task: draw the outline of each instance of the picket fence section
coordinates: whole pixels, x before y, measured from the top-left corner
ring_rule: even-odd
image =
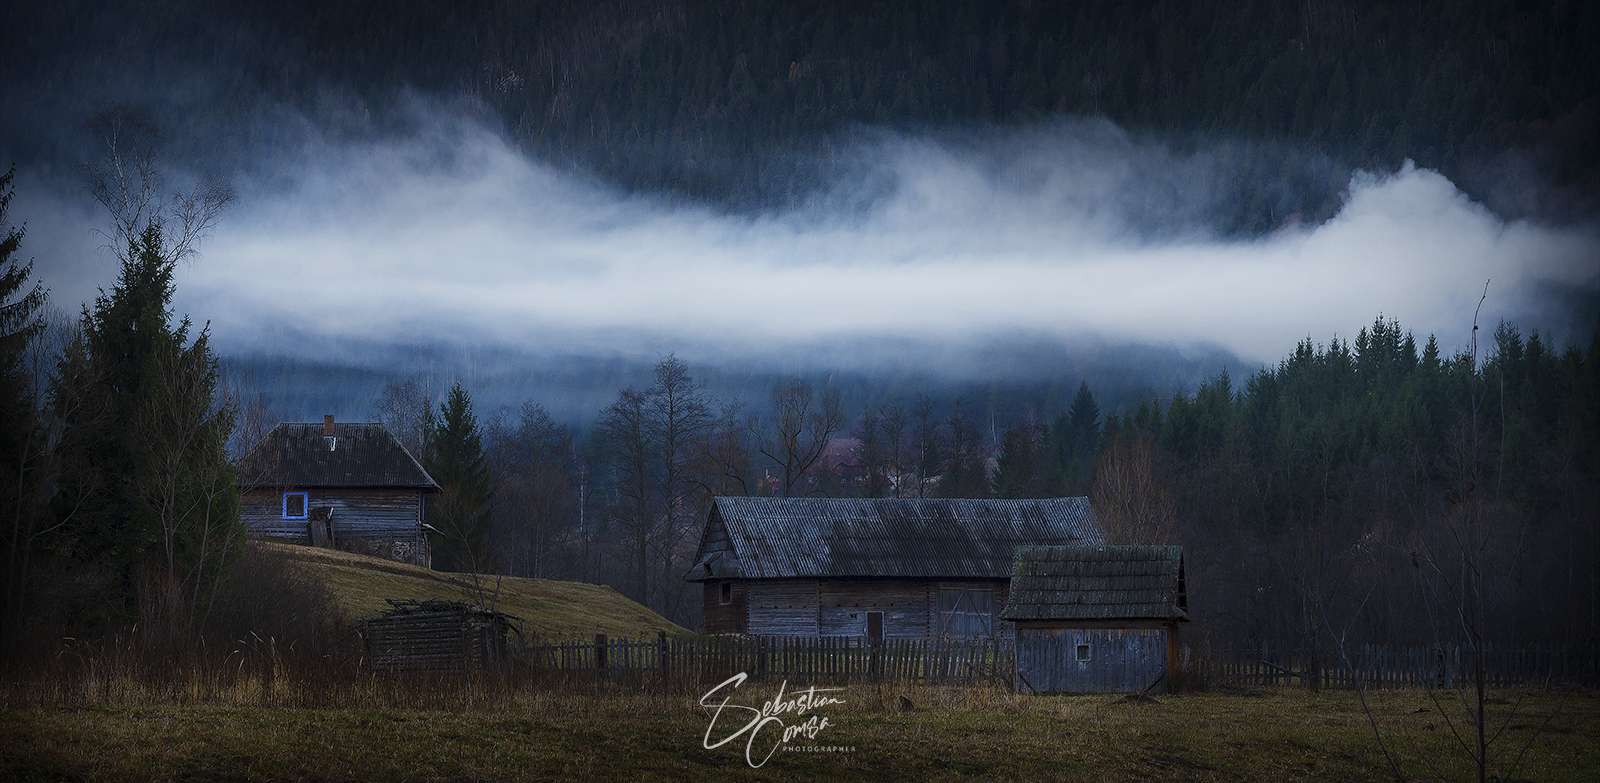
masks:
[[[822,683],[913,681],[933,683],[970,683],[1009,680],[1015,662],[1009,645],[991,640],[884,640],[875,644],[861,637],[710,636],[687,638],[660,636],[652,640],[613,638],[598,633],[592,640],[523,645],[517,655],[535,670],[570,672],[594,672],[703,682],[743,672],[756,679],[787,678]]]
[[[669,637],[663,634],[654,639],[613,638],[599,633],[593,639],[523,644],[513,650],[512,657],[539,671],[657,678],[695,682],[717,681],[742,672],[755,679],[784,679],[829,684],[908,681],[944,684],[1010,684],[1015,671],[1015,652],[1009,642],[979,639],[891,639],[872,644],[865,637],[727,636]],[[1186,652],[1186,665],[1220,683],[1262,686],[1307,686],[1341,688],[1463,687],[1472,684],[1474,673],[1471,647],[1456,645],[1433,646],[1353,645],[1344,651],[1323,649],[1317,657],[1283,640],[1267,640]],[[1486,681],[1489,686],[1583,684],[1600,686],[1600,648],[1552,645],[1517,647],[1491,644],[1484,647]]]
[[[1412,646],[1366,644],[1349,646],[1342,654],[1338,649],[1320,651],[1316,656],[1281,639],[1210,650],[1208,664],[1201,662],[1213,677],[1225,682],[1255,685],[1301,685],[1330,688],[1462,687],[1473,683],[1476,675],[1472,647],[1460,645]],[[1487,686],[1574,684],[1600,685],[1600,648],[1557,645],[1518,646],[1485,644],[1483,650]]]

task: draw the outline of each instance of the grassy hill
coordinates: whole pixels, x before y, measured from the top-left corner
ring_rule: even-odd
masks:
[[[542,639],[586,638],[596,633],[635,638],[655,637],[660,630],[674,635],[691,633],[607,586],[539,579],[500,577],[495,608],[524,619],[524,633]],[[260,546],[286,556],[328,585],[351,618],[374,617],[390,608],[384,599],[442,599],[474,602],[471,576],[439,572],[408,564],[339,551],[259,541]],[[492,593],[496,587],[495,577],[484,577],[484,588]]]

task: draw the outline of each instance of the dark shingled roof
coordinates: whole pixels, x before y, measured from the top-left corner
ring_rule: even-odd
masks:
[[[1017,546],[1076,543],[1101,544],[1104,540],[1086,497],[1032,500],[908,499],[815,499],[717,498],[707,533],[721,519],[734,552],[709,551],[705,540],[686,580],[720,578],[856,577],[863,576],[901,577],[1008,578]]]
[[[281,423],[248,452],[237,467],[239,487],[394,487],[439,490],[438,485],[412,456],[381,423],[337,423],[333,425],[333,449],[329,447],[323,423]]]
[[[1188,620],[1184,582],[1182,546],[1103,546],[1026,547],[1017,549],[1008,602],[1000,615],[1005,620],[1114,620],[1139,619]]]

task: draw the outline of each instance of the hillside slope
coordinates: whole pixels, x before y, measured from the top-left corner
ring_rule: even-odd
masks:
[[[661,631],[683,635],[690,632],[606,586],[539,579],[500,577],[494,608],[522,618],[527,638],[553,639],[586,638],[596,633],[635,638],[651,638]],[[384,599],[443,599],[475,602],[469,575],[438,572],[412,565],[347,552],[258,541],[261,547],[284,554],[329,586],[351,619],[377,616],[390,608]],[[495,577],[484,577],[484,589],[493,594],[497,585]]]

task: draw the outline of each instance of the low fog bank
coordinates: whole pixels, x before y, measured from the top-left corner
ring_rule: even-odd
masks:
[[[1395,172],[1347,175],[1315,154],[1137,137],[1101,119],[1062,119],[1022,129],[908,134],[863,131],[847,174],[791,210],[749,214],[616,189],[551,168],[515,150],[494,132],[418,99],[406,134],[348,140],[301,127],[298,147],[234,180],[242,198],[177,277],[176,312],[209,324],[215,349],[235,360],[346,368],[380,379],[415,374],[417,355],[461,357],[452,373],[494,381],[550,359],[645,368],[668,352],[704,367],[759,367],[762,374],[853,373],[872,378],[915,375],[958,383],[1067,377],[1059,357],[1084,353],[1214,357],[1209,367],[1170,370],[1124,361],[1125,385],[1167,394],[1233,362],[1245,368],[1274,364],[1302,339],[1349,338],[1381,312],[1420,337],[1436,333],[1445,351],[1463,349],[1485,281],[1491,281],[1482,322],[1509,320],[1563,343],[1588,338],[1600,284],[1600,238],[1591,222],[1557,227],[1501,219],[1435,172],[1408,165]],[[11,220],[28,224],[24,246],[59,306],[70,311],[115,281],[116,262],[94,230],[105,221],[68,180],[21,171]],[[1270,235],[1237,239],[1226,222],[1242,193],[1278,195],[1273,210],[1318,204],[1314,214],[1288,212]],[[596,401],[579,393],[568,418],[582,418]],[[190,181],[174,169],[169,184]]]
[[[739,360],[697,359],[688,363],[691,374],[717,406],[738,400],[750,411],[766,414],[774,385],[799,376],[817,389],[838,388],[850,417],[897,400],[908,408],[919,394],[937,400],[942,417],[960,400],[970,418],[986,429],[992,420],[1002,431],[1006,423],[1026,414],[1045,421],[1069,405],[1081,382],[1088,383],[1102,410],[1108,412],[1146,398],[1169,399],[1175,391],[1192,392],[1204,380],[1225,371],[1238,379],[1255,368],[1218,349],[1190,353],[1171,346],[1112,345],[1080,341],[1074,347],[1017,340],[986,344],[977,355],[947,353],[936,347],[908,346],[891,360],[878,363],[845,360],[826,350],[792,351],[787,355]],[[317,421],[330,412],[342,420],[373,420],[379,395],[386,384],[414,381],[439,402],[456,379],[471,393],[480,417],[530,401],[542,405],[556,420],[584,430],[623,388],[645,389],[652,384],[655,364],[663,357],[532,355],[501,347],[409,346],[369,345],[360,364],[325,362],[294,356],[225,356],[224,373],[233,384],[260,394],[277,420]],[[965,368],[959,375],[939,370],[951,366]]]

